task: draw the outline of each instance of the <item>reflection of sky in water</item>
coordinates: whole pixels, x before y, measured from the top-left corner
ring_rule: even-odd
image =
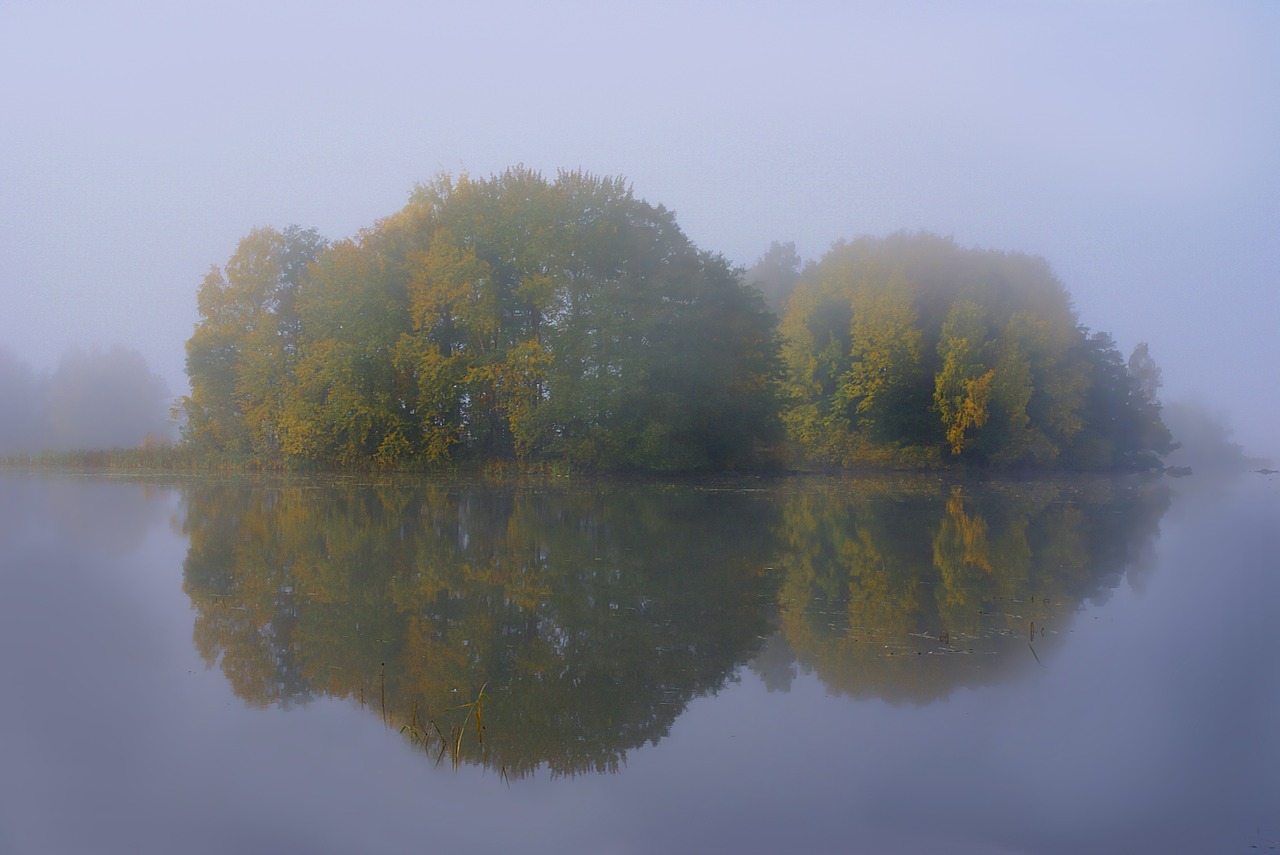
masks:
[[[206,670],[191,644],[192,613],[180,576],[187,541],[170,526],[177,495],[125,485],[86,484],[90,498],[146,525],[102,555],[35,521],[55,491],[29,482],[15,505],[10,478],[0,480],[5,509],[28,521],[6,527],[0,550],[0,670],[7,684],[0,703],[0,851],[188,852],[269,851],[345,852],[456,851],[588,852],[711,851],[1182,852],[1239,851],[1280,838],[1280,678],[1272,664],[1274,607],[1280,601],[1279,482],[1255,477],[1215,497],[1182,496],[1162,521],[1155,569],[1143,578],[1140,593],[1124,584],[1101,606],[1084,609],[1043,663],[1012,684],[955,690],[946,701],[916,707],[832,697],[813,675],[798,676],[789,692],[769,692],[749,670],[716,696],[694,700],[657,747],[633,751],[619,775],[503,782],[492,770],[435,768],[375,716],[346,702],[318,701],[286,711],[246,708],[217,669]]]

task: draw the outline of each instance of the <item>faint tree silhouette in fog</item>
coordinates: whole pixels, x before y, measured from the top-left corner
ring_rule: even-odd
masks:
[[[8,348],[0,346],[0,452],[19,452],[36,450],[47,434],[44,418],[43,395],[40,382],[26,363],[22,361]]]
[[[47,395],[48,417],[54,447],[60,449],[132,447],[141,445],[149,434],[156,437],[169,435],[169,391],[164,380],[150,370],[140,352],[116,344],[108,350],[72,348],[65,353],[50,380]]]
[[[169,391],[164,379],[151,372],[140,352],[117,344],[109,349],[76,347],[65,352],[53,374],[39,375],[8,349],[0,347],[0,454],[141,446],[147,439],[168,441],[172,435]]]

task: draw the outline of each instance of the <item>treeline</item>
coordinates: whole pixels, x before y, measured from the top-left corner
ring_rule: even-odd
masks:
[[[1126,365],[1109,338],[1080,328],[1065,290],[1038,258],[961,249],[948,240],[920,234],[842,244],[802,271],[792,251],[771,273],[790,293],[780,320],[745,273],[691,243],[667,209],[636,199],[624,181],[562,171],[554,181],[519,167],[488,179],[442,178],[418,188],[405,208],[351,239],[329,244],[313,230],[259,228],[244,238],[224,268],[213,268],[198,290],[200,323],[186,346],[191,395],[184,400],[186,441],[203,453],[251,465],[419,468],[442,464],[502,460],[613,470],[673,471],[787,465],[937,466],[955,462],[1101,469],[1149,464],[1170,445],[1155,395],[1159,372],[1142,350]]]
[[[196,444],[265,465],[303,460],[327,465],[396,467],[470,459],[565,460],[577,467],[664,470],[732,467],[755,460],[760,447],[777,442],[776,359],[772,317],[725,259],[699,250],[681,232],[671,212],[635,199],[623,182],[564,172],[552,183],[526,170],[512,170],[489,180],[441,180],[418,189],[405,208],[354,239],[327,245],[312,231],[258,229],[245,238],[224,270],[213,269],[199,289],[200,324],[188,344],[187,436]]]
[[[64,353],[53,373],[38,373],[8,349],[0,346],[0,454],[13,458],[79,450],[85,459],[105,459],[103,455],[89,455],[89,450],[159,448],[172,442],[171,397],[165,380],[150,371],[141,353],[118,344],[110,348],[72,348]]]
[[[1109,335],[1080,326],[1068,293],[1041,257],[960,248],[951,240],[925,234],[898,234],[885,239],[866,238],[838,245],[803,272],[788,299],[781,324],[786,428],[806,459],[830,465],[934,466],[958,460],[997,466],[1096,470],[1153,467],[1173,446],[1160,417],[1160,370],[1141,343],[1126,361]]]

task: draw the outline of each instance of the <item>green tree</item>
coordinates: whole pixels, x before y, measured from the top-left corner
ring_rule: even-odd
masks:
[[[1133,375],[1109,334],[1100,332],[1087,335],[1080,346],[1080,357],[1087,372],[1088,383],[1081,415],[1084,427],[1075,437],[1066,455],[1070,464],[1077,468],[1093,470],[1154,468],[1161,465],[1160,459],[1175,448],[1171,435],[1161,419],[1159,401],[1144,392],[1144,381]]]

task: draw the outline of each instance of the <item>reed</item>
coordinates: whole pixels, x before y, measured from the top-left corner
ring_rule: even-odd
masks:
[[[436,759],[437,764],[441,763],[447,753],[455,770],[462,763],[464,736],[474,723],[477,744],[481,747],[481,761],[489,759],[485,738],[484,707],[491,700],[485,691],[487,683],[481,687],[474,700],[443,710],[445,714],[463,711],[462,717],[452,723],[446,722],[448,729],[447,735],[438,720],[424,718],[416,701],[412,704],[408,721],[401,726],[400,733],[406,735],[414,745],[421,745],[426,751],[431,751],[434,741],[439,743]],[[506,780],[505,765],[500,773]]]

